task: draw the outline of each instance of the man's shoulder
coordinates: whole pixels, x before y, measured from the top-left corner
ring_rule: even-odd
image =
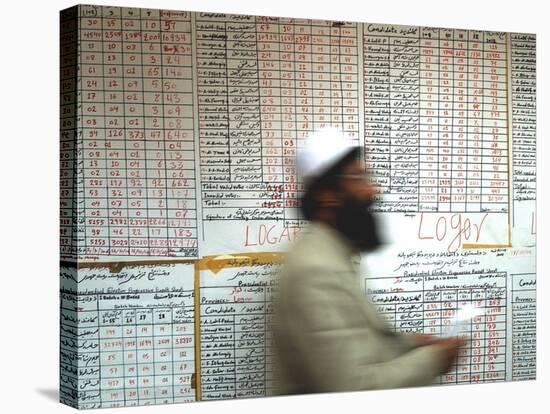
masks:
[[[319,223],[310,223],[304,228],[299,237],[288,252],[286,261],[287,267],[318,267],[331,268],[350,265],[349,247],[346,241],[336,231],[325,224]]]

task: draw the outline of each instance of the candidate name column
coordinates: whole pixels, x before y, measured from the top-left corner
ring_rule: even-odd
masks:
[[[283,207],[281,200],[274,200],[268,188],[264,166],[266,161],[271,162],[271,157],[264,157],[262,134],[258,57],[257,24],[254,16],[199,13],[196,18],[199,111],[200,153],[203,205],[203,219],[208,220],[253,220],[282,219]]]
[[[391,114],[390,121],[391,127],[390,134],[391,150],[390,148],[391,166],[390,186],[398,201],[394,211],[405,212],[418,210],[419,176],[419,135],[420,113],[420,81],[419,28],[400,26],[390,41],[390,102]]]
[[[535,200],[536,196],[536,73],[536,37],[532,34],[511,34],[511,73],[512,117],[513,161],[513,195],[514,205]]]
[[[364,29],[364,42],[366,50],[365,75],[365,90],[378,93],[376,99],[366,99],[365,107],[367,139],[366,143],[367,167],[372,166],[372,156],[386,154],[386,157],[380,157],[389,167],[389,175],[376,184],[383,184],[384,202],[377,207],[383,211],[402,212],[410,212],[419,210],[420,101],[420,28],[416,27],[367,24]],[[367,125],[371,114],[380,120],[376,124]],[[386,120],[381,116],[385,111],[388,115]],[[387,91],[387,96],[381,96],[382,91]],[[368,76],[377,73],[379,76]],[[372,63],[367,60],[374,59]]]
[[[532,273],[525,274],[516,274],[512,275],[512,297],[511,301],[512,307],[512,381],[536,379],[536,274]]]
[[[380,188],[380,193],[389,195],[390,187],[391,162],[390,157],[390,56],[389,36],[381,31],[377,31],[377,25],[365,25],[364,30],[365,34],[363,42],[364,76],[365,146],[365,160],[367,169],[370,173],[373,184]],[[378,209],[384,211],[391,211],[393,202],[384,195],[384,201],[380,202],[381,195],[376,196]]]
[[[60,296],[60,386],[59,393],[61,402],[79,409],[98,408],[102,406],[99,339],[99,332],[97,302],[97,295],[80,295],[74,289],[61,289]],[[70,282],[63,283],[63,275],[72,280],[77,276],[77,269],[66,268],[61,270],[63,284],[70,284]]]
[[[234,201],[225,200],[225,204],[238,220],[246,217],[255,218],[260,218],[261,213],[253,211],[259,207],[268,210],[282,207],[277,203],[273,203],[268,199],[267,194],[263,194],[264,184],[260,114],[260,98],[256,28],[255,16],[235,16],[228,16],[226,23],[227,47],[227,66],[229,106],[229,130],[230,182],[240,189]]]
[[[242,267],[224,269],[219,272],[204,271],[201,277],[200,299],[201,305],[201,384],[203,400],[213,399],[244,398],[272,395],[278,384],[273,374],[273,354],[271,332],[273,291],[277,289],[275,276],[278,269],[275,262],[248,266],[249,262],[245,262]]]

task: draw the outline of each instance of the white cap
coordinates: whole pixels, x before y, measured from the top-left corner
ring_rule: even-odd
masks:
[[[344,134],[341,130],[331,127],[327,127],[316,131],[308,137],[303,147],[298,148],[296,157],[297,169],[299,176],[306,184],[321,176],[340,161],[353,150],[358,146],[352,144],[351,139]]]

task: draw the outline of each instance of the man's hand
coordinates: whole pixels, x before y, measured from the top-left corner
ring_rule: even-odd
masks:
[[[463,338],[459,337],[441,337],[432,335],[424,334],[413,334],[411,338],[414,346],[416,347],[436,344],[441,343],[448,343],[449,339],[458,339],[462,340],[463,344],[461,346],[465,345],[467,341]]]
[[[415,347],[430,345],[440,342],[443,338],[431,335],[425,334],[413,334],[412,337],[412,341]]]
[[[448,371],[450,367],[456,358],[458,354],[460,347],[466,345],[466,340],[462,338],[458,337],[451,337],[449,338],[443,338],[439,341],[435,343],[439,349],[439,355],[440,365],[443,373],[444,372]]]
[[[456,337],[440,337],[424,334],[414,334],[412,337],[412,341],[416,347],[432,345],[438,345],[438,356],[442,372],[448,371],[458,354],[460,347],[464,346],[467,342],[464,338]]]

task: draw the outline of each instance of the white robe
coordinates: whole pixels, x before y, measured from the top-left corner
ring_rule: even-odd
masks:
[[[279,394],[344,391],[418,386],[431,384],[437,376],[443,374],[436,353],[436,345],[417,347],[413,345],[412,336],[393,332],[381,318],[372,304],[367,301],[360,288],[359,273],[353,262],[357,257],[349,241],[336,230],[323,223],[310,223],[308,228],[303,230],[286,258],[279,280],[279,292],[275,296],[272,332],[274,345],[274,372]]]

